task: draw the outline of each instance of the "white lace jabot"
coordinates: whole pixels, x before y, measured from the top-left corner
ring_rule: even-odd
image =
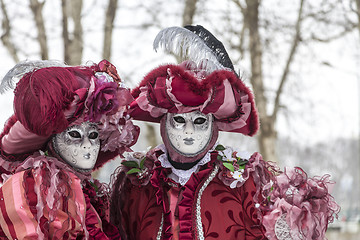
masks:
[[[194,166],[191,169],[185,170],[178,169],[174,168],[168,160],[167,153],[164,143],[159,145],[156,147],[164,152],[164,153],[157,158],[160,162],[162,167],[167,168],[171,168],[172,172],[168,177],[175,181],[183,186],[185,185],[190,178],[192,174],[197,172],[199,170],[200,166],[204,165],[210,161],[211,159],[211,153],[210,155],[211,150],[207,152],[203,158]]]

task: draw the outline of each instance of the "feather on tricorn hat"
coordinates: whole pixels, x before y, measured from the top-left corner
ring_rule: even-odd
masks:
[[[147,74],[137,87],[131,92],[135,99],[131,104],[131,116],[136,120],[159,122],[165,113],[184,113],[198,110],[206,114],[210,113],[214,115],[216,123],[220,131],[236,132],[251,136],[255,134],[259,127],[259,121],[253,95],[250,90],[241,80],[234,70],[233,65],[222,43],[214,37],[211,33],[201,26],[188,26],[184,27],[170,27],[159,32],[154,41],[154,50],[162,46],[169,52],[187,59],[182,63],[176,66],[171,64],[158,67]]]
[[[0,88],[0,93],[15,87],[14,94],[14,114],[6,123],[3,131],[0,135],[0,148],[1,158],[10,161],[21,161],[36,151],[45,149],[52,135],[62,132],[72,125],[80,124],[86,121],[98,123],[101,144],[101,148],[95,168],[97,168],[125,151],[130,151],[129,147],[136,143],[139,133],[139,128],[132,123],[128,115],[129,104],[133,99],[128,89],[122,86],[121,80],[117,73],[116,68],[109,62],[105,60],[90,66],[69,66],[55,61],[26,61],[16,64],[3,79]]]

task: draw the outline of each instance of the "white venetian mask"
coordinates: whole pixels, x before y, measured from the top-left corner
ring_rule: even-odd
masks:
[[[74,168],[81,171],[91,171],[95,165],[98,155],[100,148],[100,142],[98,129],[96,123],[84,122],[80,125],[75,125],[70,127],[66,130],[61,133],[57,134],[53,137],[53,146],[55,150],[60,156],[61,158]]]
[[[213,118],[212,114],[204,114],[199,111],[192,112],[179,114],[177,113],[168,113],[167,116],[165,125],[166,129],[166,133],[171,144],[173,148],[177,150],[181,154],[188,156],[194,156],[200,153],[207,147],[210,142],[212,133],[213,123]]]

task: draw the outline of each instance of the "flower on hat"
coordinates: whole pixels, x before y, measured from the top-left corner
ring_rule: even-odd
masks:
[[[101,142],[101,152],[111,151],[112,152],[117,151],[120,155],[125,151],[131,151],[129,147],[135,143],[139,134],[139,128],[130,121],[130,118],[127,112],[130,104],[133,99],[128,89],[120,85],[120,79],[117,74],[111,67],[107,67],[110,63],[106,61],[107,64],[99,64],[99,68],[95,70],[95,74],[90,79],[90,86],[87,88],[81,88],[76,90],[74,100],[68,111],[72,114],[70,121],[73,124],[77,124],[82,121],[90,121],[98,124]],[[108,72],[101,72],[104,70]]]
[[[133,124],[130,120],[130,118],[127,113],[128,107],[133,99],[128,89],[119,86],[118,83],[113,81],[113,77],[104,72],[97,72],[94,77],[91,78],[87,97],[83,104],[84,110],[85,120],[87,120],[98,123],[99,131],[102,142],[101,151],[118,151],[120,155],[125,151],[131,151],[128,147],[135,143],[139,134],[138,127]]]
[[[87,111],[87,115],[85,120],[89,120],[94,122],[98,122],[102,115],[111,115],[115,113],[119,107],[119,102],[117,97],[118,93],[118,84],[114,82],[109,82],[105,81],[101,78],[92,77],[91,79],[89,91],[88,96],[85,102],[85,107]]]
[[[97,123],[100,135],[102,152],[117,152],[121,156],[126,151],[131,151],[130,146],[136,143],[139,133],[139,127],[133,124],[128,113],[129,104],[134,100],[128,89],[122,84],[114,66],[106,60],[102,60],[94,70],[95,72],[89,81],[90,85],[89,87],[80,88],[76,90],[74,99],[66,113],[72,116],[68,118],[72,125],[84,121],[89,121]]]
[[[114,151],[118,149],[120,154],[125,151],[129,151],[131,150],[125,146],[131,146],[136,142],[138,135],[138,127],[132,123],[129,119],[129,115],[123,116],[121,112],[117,112],[116,114],[109,116],[103,116],[100,121],[99,126],[98,124],[100,134],[100,138],[102,141],[101,151]]]

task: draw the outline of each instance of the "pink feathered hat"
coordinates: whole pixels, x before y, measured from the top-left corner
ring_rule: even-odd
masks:
[[[184,28],[174,27],[162,30],[157,36],[154,42],[154,48],[157,49],[159,45],[163,45],[167,51],[180,55],[188,55],[190,60],[184,62],[178,65],[165,65],[152,70],[132,92],[132,94],[135,99],[131,104],[131,115],[134,119],[153,122],[160,122],[161,118],[167,113],[184,113],[198,110],[205,114],[210,113],[214,115],[219,131],[236,132],[251,136],[255,134],[259,127],[259,121],[253,95],[250,90],[242,81],[234,71],[233,66],[222,44],[214,36],[201,26],[188,26]]]
[[[0,87],[0,92],[12,86],[16,78],[20,78],[14,92],[14,115],[8,120],[0,137],[0,143],[1,157],[10,161],[21,161],[34,152],[40,150],[44,150],[52,135],[62,132],[70,126],[87,121],[98,123],[101,143],[101,148],[95,168],[102,166],[103,164],[126,151],[130,151],[129,147],[136,143],[139,133],[139,128],[133,124],[129,118],[128,111],[129,104],[133,99],[128,89],[122,86],[115,67],[109,61],[104,60],[91,66],[68,66],[52,61],[27,61],[17,64],[4,78]]]

